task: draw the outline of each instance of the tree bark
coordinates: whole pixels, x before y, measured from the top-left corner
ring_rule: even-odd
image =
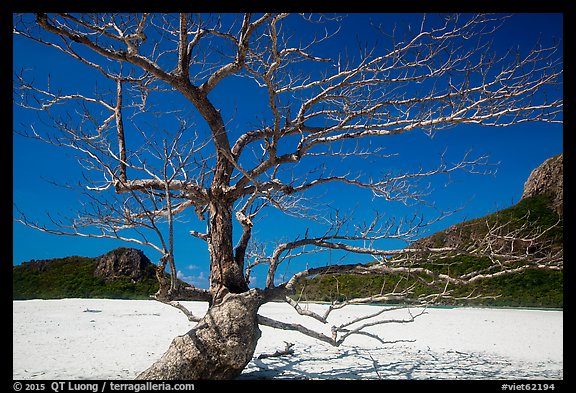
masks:
[[[232,204],[227,202],[223,196],[214,198],[210,205],[210,226],[208,244],[210,255],[210,289],[214,297],[216,303],[222,290],[234,293],[241,293],[248,290],[248,286],[245,279],[243,270],[244,258],[240,260],[234,257],[233,243],[232,230],[233,232],[232,217]]]
[[[174,339],[165,354],[149,368],[140,374],[136,379],[160,380],[233,379],[240,375],[242,371],[253,357],[257,342],[261,334],[258,324],[257,312],[260,306],[264,301],[259,291],[252,290],[239,294],[227,293],[219,303],[211,305],[207,313],[197,325],[187,333]]]
[[[210,218],[208,240],[211,261],[210,290],[211,297],[208,311],[195,327],[185,334],[174,339],[165,354],[149,368],[140,374],[137,378],[159,380],[235,379],[251,360],[261,334],[258,323],[257,310],[265,301],[261,291],[248,288],[243,272],[243,258],[234,258],[232,239],[232,204],[228,203],[224,195],[213,195],[209,207]]]

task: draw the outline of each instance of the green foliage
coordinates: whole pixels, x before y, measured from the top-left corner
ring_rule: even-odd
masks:
[[[444,298],[436,303],[442,305],[495,306],[559,308],[563,308],[563,272],[537,269],[529,269],[523,272],[501,276],[460,286],[449,285],[447,289],[452,291],[452,297],[459,298],[464,298],[472,294],[471,299],[460,299]],[[413,293],[406,301],[415,301],[421,296],[429,295],[438,291],[403,275],[385,275],[363,276],[344,274],[346,275],[325,275],[305,279],[298,284],[294,298],[309,301],[339,301],[370,296],[379,293],[383,294],[391,292],[395,289],[400,291],[414,284]],[[482,298],[472,299],[477,295],[482,295]]]
[[[550,208],[551,203],[550,196],[542,194],[530,197],[522,200],[515,205],[492,215],[493,216],[498,214],[500,218],[500,222],[520,222],[519,220],[526,216],[527,213],[530,213],[528,220],[533,226],[544,228],[548,228],[555,224],[558,220],[558,214]]]
[[[154,275],[154,265],[148,266],[144,278],[136,282],[127,277],[106,281],[95,276],[96,261],[92,258],[74,256],[46,261],[32,261],[13,267],[13,299],[18,300],[38,298],[43,299],[76,298],[105,298],[128,299],[146,299],[157,291],[159,285]]]
[[[500,297],[493,299],[486,299],[480,302],[480,304],[498,306],[516,306],[563,308],[563,272],[537,269],[530,269],[520,273],[501,276],[478,283],[473,287],[480,293],[491,293]]]
[[[551,204],[550,196],[542,194],[533,196],[520,201],[515,205],[478,219],[468,221],[458,225],[464,228],[463,240],[468,240],[473,233],[477,236],[487,233],[486,220],[491,226],[498,225],[496,226],[506,225],[507,231],[513,231],[525,226],[527,232],[536,228],[545,229],[552,228],[543,236],[542,241],[551,240],[561,245],[563,238],[563,228],[562,226],[563,218],[550,208]],[[560,225],[555,225],[560,221]]]
[[[449,305],[503,306],[542,307],[559,308],[563,307],[563,272],[538,269],[529,269],[520,272],[487,279],[482,279],[466,285],[455,286],[451,284],[447,287],[453,298],[443,298],[437,303]],[[563,237],[562,218],[551,208],[550,197],[546,195],[537,195],[523,200],[515,205],[484,217],[458,224],[449,235],[443,230],[428,237],[428,245],[434,247],[444,247],[450,236],[458,236],[452,239],[465,247],[476,238],[482,238],[487,232],[486,222],[492,227],[504,225],[508,232],[525,228],[526,234],[537,228],[548,231],[541,237],[540,242],[551,242],[547,247],[563,247]],[[328,275],[305,278],[298,283],[295,298],[311,301],[341,301],[349,299],[400,291],[414,284],[413,293],[406,301],[416,301],[419,297],[441,292],[443,288],[432,288],[410,276],[397,274],[383,275]],[[487,257],[466,256],[462,255],[418,263],[418,267],[426,268],[439,274],[447,274],[454,277],[488,268],[493,264]],[[422,278],[429,281],[431,277],[423,276]],[[524,264],[519,260],[518,265]],[[483,297],[474,299],[478,295]]]

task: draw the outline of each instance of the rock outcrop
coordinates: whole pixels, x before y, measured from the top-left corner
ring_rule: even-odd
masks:
[[[156,266],[149,261],[142,251],[130,248],[119,248],[97,257],[72,256],[42,260],[34,260],[13,266],[12,279],[13,300],[38,299],[85,298],[142,299],[149,299],[151,295],[157,292],[159,285],[155,274]]]
[[[151,265],[151,261],[145,255],[141,250],[130,248],[118,248],[97,258],[97,263],[94,275],[107,281],[123,277],[128,277],[135,281],[139,280],[143,277],[147,276],[147,268]]]
[[[522,196],[516,205],[487,216],[457,224],[414,242],[413,246],[432,248],[448,247],[455,248],[471,242],[473,238],[481,238],[485,235],[486,229],[485,221],[487,217],[496,217],[499,213],[502,217],[523,216],[524,212],[535,207],[530,205],[530,198],[546,195],[551,199],[539,202],[544,204],[546,209],[554,215],[563,215],[563,153],[548,159],[532,171],[525,183]],[[538,217],[533,215],[531,220],[538,220]],[[515,209],[518,213],[512,213]]]
[[[563,153],[550,158],[533,170],[524,185],[524,189],[521,200],[536,195],[550,195],[553,209],[559,214],[563,213]]]

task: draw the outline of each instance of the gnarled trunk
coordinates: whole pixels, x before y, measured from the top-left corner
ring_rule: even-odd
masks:
[[[211,305],[206,314],[198,324],[186,334],[175,338],[166,353],[150,367],[139,375],[138,379],[188,380],[207,379],[233,379],[237,377],[251,360],[258,340],[261,334],[258,325],[257,312],[263,301],[259,293],[255,289],[240,294],[228,293],[222,297],[219,303]]]
[[[235,258],[232,242],[232,203],[217,186],[216,187],[210,191],[212,201],[208,204],[210,217],[207,241],[210,254],[210,287],[211,299],[210,306],[205,316],[187,333],[174,339],[165,354],[150,367],[139,375],[138,379],[194,380],[201,379],[232,379],[238,376],[252,358],[258,340],[261,334],[258,325],[257,311],[264,301],[261,292],[249,289],[243,273],[243,258]]]
[[[224,288],[229,291],[235,293],[241,293],[249,290],[244,276],[243,267],[244,259],[238,260],[234,257],[233,241],[232,230],[233,232],[232,217],[232,202],[227,200],[220,192],[216,195],[217,191],[213,191],[213,201],[209,204],[210,220],[210,227],[208,241],[208,247],[210,255],[210,289],[216,299],[219,297],[219,292]]]

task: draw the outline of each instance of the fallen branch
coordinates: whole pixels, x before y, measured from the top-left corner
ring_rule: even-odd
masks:
[[[291,348],[295,345],[293,343],[285,342],[285,348],[282,350],[276,350],[274,353],[270,354],[260,354],[257,359],[261,359],[273,357],[279,357],[289,355],[293,355],[295,351]]]

